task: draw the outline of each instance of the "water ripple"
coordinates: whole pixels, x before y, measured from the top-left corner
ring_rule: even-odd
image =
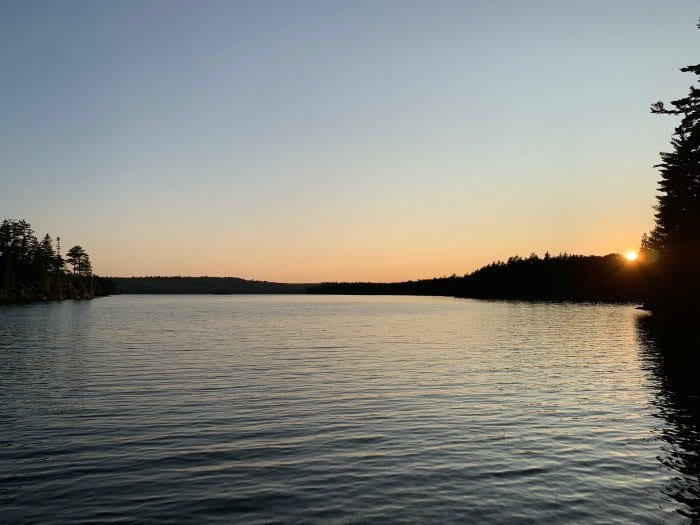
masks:
[[[700,424],[692,408],[699,397],[671,372],[659,349],[665,344],[646,329],[638,311],[626,306],[484,302],[443,298],[262,296],[119,296],[87,302],[64,302],[0,308],[0,515],[3,523],[36,522],[88,523],[101,522],[372,523],[481,522],[504,523],[685,523],[700,516]]]

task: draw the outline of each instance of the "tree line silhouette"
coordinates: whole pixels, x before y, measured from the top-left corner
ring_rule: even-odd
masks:
[[[506,262],[493,263],[467,275],[389,283],[357,282],[330,282],[318,284],[294,284],[247,280],[230,277],[111,277],[119,293],[150,294],[271,294],[297,293],[305,294],[416,295],[438,295],[475,298],[562,301],[627,302],[642,302],[645,296],[646,278],[643,265],[628,261],[621,255],[585,256],[563,254],[553,257],[546,253],[543,259],[532,253],[528,258],[512,257]]]
[[[111,279],[119,293],[132,294],[259,294],[263,293],[272,294],[306,293],[309,285],[303,284],[295,284],[250,280],[234,277],[195,277],[175,276],[171,277],[161,276],[151,276],[147,277],[112,277]]]
[[[640,302],[645,298],[646,282],[644,267],[640,264],[629,261],[620,255],[588,256],[562,254],[554,257],[547,254],[542,258],[533,253],[528,258],[512,257],[506,262],[495,262],[466,275],[393,283],[325,283],[309,288],[308,293],[443,295],[468,298],[558,301],[621,302]]]
[[[63,299],[83,299],[108,294],[114,291],[114,285],[107,279],[94,276],[89,256],[81,246],[77,245],[69,249],[64,259],[60,252],[60,237],[55,241],[47,234],[40,241],[36,238],[30,224],[25,220],[4,219],[0,226],[0,303]],[[70,270],[65,266],[70,264]]]

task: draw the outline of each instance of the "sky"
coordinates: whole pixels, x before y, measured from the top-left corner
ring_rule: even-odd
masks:
[[[29,2],[0,0],[0,218],[26,218],[39,234],[61,235],[63,248],[79,243],[87,250],[99,275],[211,275],[293,282],[344,280],[399,280],[467,273],[492,261],[535,252],[605,254],[637,248],[641,235],[652,227],[659,151],[667,149],[675,119],[648,113],[651,102],[683,97],[693,79],[678,68],[697,62],[700,40],[697,0],[624,0],[300,1]]]

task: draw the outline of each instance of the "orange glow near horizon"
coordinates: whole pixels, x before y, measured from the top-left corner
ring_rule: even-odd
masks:
[[[625,251],[615,250],[613,246],[624,246],[634,234],[625,231],[609,238],[597,237],[590,243],[590,236],[578,235],[570,230],[557,237],[530,240],[526,231],[519,231],[520,241],[512,239],[512,233],[495,228],[493,232],[451,232],[447,235],[416,234],[417,228],[411,227],[406,235],[399,231],[377,232],[368,229],[353,236],[348,234],[334,238],[324,232],[290,235],[268,235],[259,239],[244,238],[235,232],[213,232],[211,238],[182,235],[181,239],[163,235],[160,239],[147,232],[142,243],[129,243],[128,238],[96,238],[84,243],[90,252],[94,267],[100,275],[116,276],[173,275],[200,276],[228,276],[280,282],[367,281],[387,282],[467,274],[482,266],[517,255],[524,257],[535,251],[542,258],[547,251],[553,256],[563,252],[587,255],[603,255],[622,252],[623,261],[634,263]]]
[[[629,261],[635,261],[637,260],[639,256],[638,252],[634,251],[627,251],[624,256]]]
[[[606,2],[605,18],[591,2],[529,2],[526,29],[518,16],[504,16],[497,2],[446,2],[437,10],[429,2],[415,2],[399,11],[390,2],[324,2],[270,6],[262,2],[210,2],[179,9],[168,3],[84,2],[79,15],[20,2],[0,8],[3,39],[0,54],[11,81],[2,82],[0,218],[26,218],[38,238],[61,236],[62,253],[79,244],[89,254],[94,272],[102,276],[227,276],[288,283],[335,281],[392,282],[467,274],[493,262],[546,254],[605,255],[633,272],[658,256],[644,249],[638,258],[625,255],[655,223],[659,151],[666,150],[673,124],[646,111],[650,101],[684,96],[688,80],[674,69],[692,61],[698,36],[692,0],[679,0],[670,11],[663,2],[644,2],[635,16],[628,16],[630,2]],[[623,46],[617,20],[625,20]]]

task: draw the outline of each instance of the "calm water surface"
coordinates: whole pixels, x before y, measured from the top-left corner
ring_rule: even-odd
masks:
[[[664,346],[675,344],[672,337],[656,333],[634,307],[483,302],[445,298],[304,296],[118,296],[90,301],[0,307],[0,522],[171,521],[241,523],[416,523],[471,522],[688,523],[699,513],[700,447],[694,361],[667,357]]]

